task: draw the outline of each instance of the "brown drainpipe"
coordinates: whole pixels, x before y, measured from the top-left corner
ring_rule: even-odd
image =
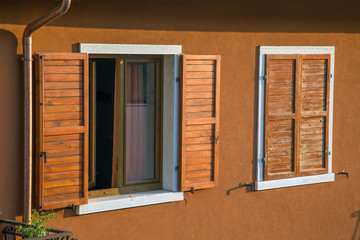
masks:
[[[66,13],[70,6],[72,0],[62,0],[61,4],[57,7],[39,18],[31,23],[25,28],[23,36],[23,49],[24,71],[24,116],[25,120],[24,125],[24,185],[23,220],[26,221],[30,220],[32,205],[31,207],[32,195],[32,162],[33,146],[32,142],[33,134],[32,130],[33,126],[32,120],[33,116],[32,101],[32,60],[32,34],[37,30],[43,26],[49,23],[62,15]]]

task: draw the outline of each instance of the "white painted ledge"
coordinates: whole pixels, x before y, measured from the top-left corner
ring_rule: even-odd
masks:
[[[255,182],[255,190],[265,190],[281,188],[297,186],[313,184],[328,182],[332,182],[335,181],[335,174],[333,173],[329,173],[331,174],[326,174],[310,176],[298,177],[293,178],[283,179],[264,181],[259,181]]]
[[[182,49],[182,45],[162,45],[140,44],[108,44],[86,43],[80,43],[80,53],[97,54],[130,54],[153,55],[176,55],[181,54]]]
[[[105,197],[89,199],[88,204],[77,206],[76,211],[76,215],[81,215],[115,210],[136,207],[150,205],[158,204],[183,200],[184,196],[183,192],[173,192],[162,190],[156,190],[158,191],[153,191],[121,195]]]
[[[263,54],[331,54],[333,58],[334,56],[335,50],[335,46],[260,46],[260,55]]]

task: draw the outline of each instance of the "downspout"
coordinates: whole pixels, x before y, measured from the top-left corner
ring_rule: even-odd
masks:
[[[23,50],[24,72],[24,134],[24,185],[23,220],[26,221],[30,220],[32,205],[31,207],[32,195],[32,162],[33,146],[32,142],[33,134],[32,130],[33,126],[32,120],[33,116],[32,111],[33,111],[32,104],[32,60],[32,34],[37,30],[43,26],[49,23],[62,15],[66,13],[70,6],[72,0],[62,0],[61,4],[57,7],[36,20],[27,25],[24,31],[23,36]]]

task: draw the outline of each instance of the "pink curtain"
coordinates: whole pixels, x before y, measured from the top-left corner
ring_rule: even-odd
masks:
[[[126,91],[126,181],[142,180],[147,178],[146,165],[147,156],[146,143],[146,106],[144,92],[143,65],[140,63],[128,63],[126,69],[126,77],[125,81]]]

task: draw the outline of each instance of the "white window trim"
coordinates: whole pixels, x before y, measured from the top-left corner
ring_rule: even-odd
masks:
[[[99,198],[89,199],[88,204],[78,206],[76,211],[78,215],[142,206],[176,201],[180,201],[184,199],[183,192],[178,192],[178,150],[179,128],[179,94],[180,88],[178,79],[180,75],[179,62],[179,56],[182,50],[182,45],[148,45],[126,44],[102,44],[80,43],[80,53],[95,54],[115,54],[160,55],[164,55],[163,70],[164,68],[163,85],[163,120],[162,124],[163,129],[162,166],[162,190]]]
[[[158,204],[183,200],[184,198],[183,192],[173,192],[161,190],[146,192],[136,193],[125,195],[120,195],[89,199],[88,204],[82,205],[77,207],[76,212],[79,215],[115,210],[144,206]]]
[[[176,55],[181,54],[182,49],[182,45],[161,45],[139,44],[104,44],[84,43],[80,43],[80,53],[97,54],[128,54],[151,55]]]
[[[257,179],[255,183],[255,190],[264,190],[278,188],[295,186],[319,183],[327,182],[331,182],[335,180],[335,175],[332,171],[332,142],[333,114],[334,80],[334,69],[335,47],[331,46],[260,46],[259,67],[259,78],[258,101],[258,125],[257,148]],[[329,115],[329,139],[328,174],[308,176],[283,179],[264,181],[263,165],[264,155],[263,151],[264,147],[264,115],[265,93],[265,54],[331,54],[330,72],[332,77],[330,79],[330,92]]]

